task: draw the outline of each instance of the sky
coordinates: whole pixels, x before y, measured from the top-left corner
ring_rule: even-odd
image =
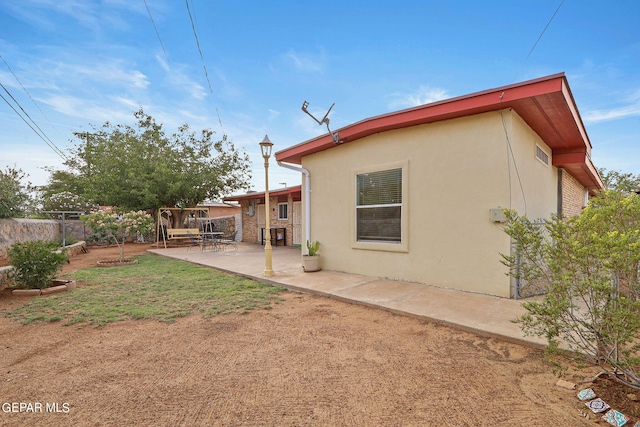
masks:
[[[329,118],[332,131],[361,120],[389,112],[558,73],[564,71],[593,147],[591,157],[598,168],[640,174],[640,3],[636,0],[597,1],[589,0],[441,0],[244,1],[240,0],[0,0],[0,119],[0,168],[15,167],[22,169],[34,185],[45,185],[49,176],[46,168],[64,169],[63,158],[76,143],[72,132],[85,132],[106,122],[134,124],[133,112],[141,107],[170,133],[186,122],[194,131],[207,128],[226,136],[252,160],[252,188],[264,191],[264,164],[258,143],[268,134],[275,152],[328,132],[300,109],[305,100],[311,113],[320,119],[335,102]],[[300,174],[277,166],[272,156],[269,171],[270,189],[301,184]]]

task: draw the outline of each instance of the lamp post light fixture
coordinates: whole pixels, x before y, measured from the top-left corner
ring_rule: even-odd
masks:
[[[269,159],[271,155],[273,144],[269,139],[266,134],[263,141],[259,143],[264,160],[265,174],[265,212],[266,216],[265,245],[265,265],[264,276],[273,276],[274,274],[272,267],[272,248],[271,244],[270,221],[269,191],[268,176]]]

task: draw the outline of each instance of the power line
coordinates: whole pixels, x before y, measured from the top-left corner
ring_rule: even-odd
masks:
[[[144,0],[144,3],[148,13],[150,19],[158,39],[160,43],[165,56],[166,57],[168,62],[169,62],[169,58],[161,38],[157,28],[154,20],[152,16],[146,0]]]
[[[213,95],[212,85],[211,84],[203,55],[199,41],[199,38],[197,32],[197,23],[195,18],[195,8],[192,16],[191,9],[189,5],[189,0],[185,0],[186,5],[197,46],[200,55],[204,70],[205,75],[208,85],[210,91]],[[218,108],[215,107],[218,119],[221,129],[223,129],[223,127]]]
[[[196,42],[197,46],[202,62],[207,82],[211,93],[213,93],[211,84],[206,67],[202,51],[200,45],[199,40],[194,22],[189,5],[189,0],[185,0],[187,9],[191,23],[192,28]]]
[[[561,0],[561,1],[559,5],[539,36],[524,60],[517,72],[516,77],[517,79],[517,76],[520,72],[537,46],[542,37],[559,11],[563,4],[565,0]]]
[[[524,210],[525,216],[527,213],[527,204],[526,197],[522,182],[517,165],[516,159],[514,155],[510,139],[503,114],[502,100],[504,95],[504,91],[500,97],[500,108],[499,112],[501,119],[502,125],[505,135],[507,146],[507,158],[509,190],[509,209],[512,209],[512,192],[511,169],[511,159],[513,159],[514,167],[519,184],[523,200],[524,206]]]
[[[40,133],[26,120],[4,96],[0,92],[0,96],[14,111],[47,145],[57,154],[64,160],[68,160],[64,154],[46,135],[42,130],[15,99],[1,82],[0,85],[7,93],[19,107],[22,111],[31,121],[40,132]]]
[[[55,128],[55,126],[44,112],[40,107],[39,105],[31,95],[12,69],[4,58],[3,58],[1,54],[0,57],[6,66],[12,74],[23,90],[31,100],[36,107],[49,123],[50,124]]]

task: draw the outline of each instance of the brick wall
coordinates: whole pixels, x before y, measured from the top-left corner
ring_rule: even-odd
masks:
[[[281,201],[279,202],[277,197],[275,198],[270,198],[270,207],[271,211],[270,224],[272,228],[286,228],[286,246],[292,246],[293,234],[292,226],[293,220],[293,211],[292,198],[290,197],[285,201]],[[278,220],[278,207],[279,203],[288,203],[288,220]]]
[[[258,216],[257,211],[257,207],[254,211],[254,213],[251,217],[248,213],[251,202],[247,200],[240,201],[241,208],[242,226],[242,241],[245,242],[254,243],[258,241],[258,231],[257,220]]]
[[[574,177],[565,170],[562,170],[562,213],[565,217],[569,217],[577,215],[581,213],[584,206],[585,196],[585,187],[580,184]]]
[[[240,201],[242,212],[242,241],[251,243],[260,242],[260,229],[258,226],[258,213],[257,204],[253,216],[248,215],[250,202],[246,200]],[[293,220],[293,200],[290,196],[286,202],[288,205],[288,220],[278,220],[278,206],[279,202],[277,197],[270,197],[270,224],[271,228],[286,228],[286,245],[289,246],[293,244],[293,232],[292,228]]]

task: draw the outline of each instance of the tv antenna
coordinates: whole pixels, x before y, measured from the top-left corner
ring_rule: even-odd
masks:
[[[321,126],[324,124],[326,125],[327,129],[333,140],[334,144],[339,144],[338,132],[332,132],[329,127],[330,121],[328,116],[332,109],[335,104],[334,102],[321,120],[319,120],[310,113],[307,109],[309,103],[305,100],[303,104],[301,109],[312,118]]]

